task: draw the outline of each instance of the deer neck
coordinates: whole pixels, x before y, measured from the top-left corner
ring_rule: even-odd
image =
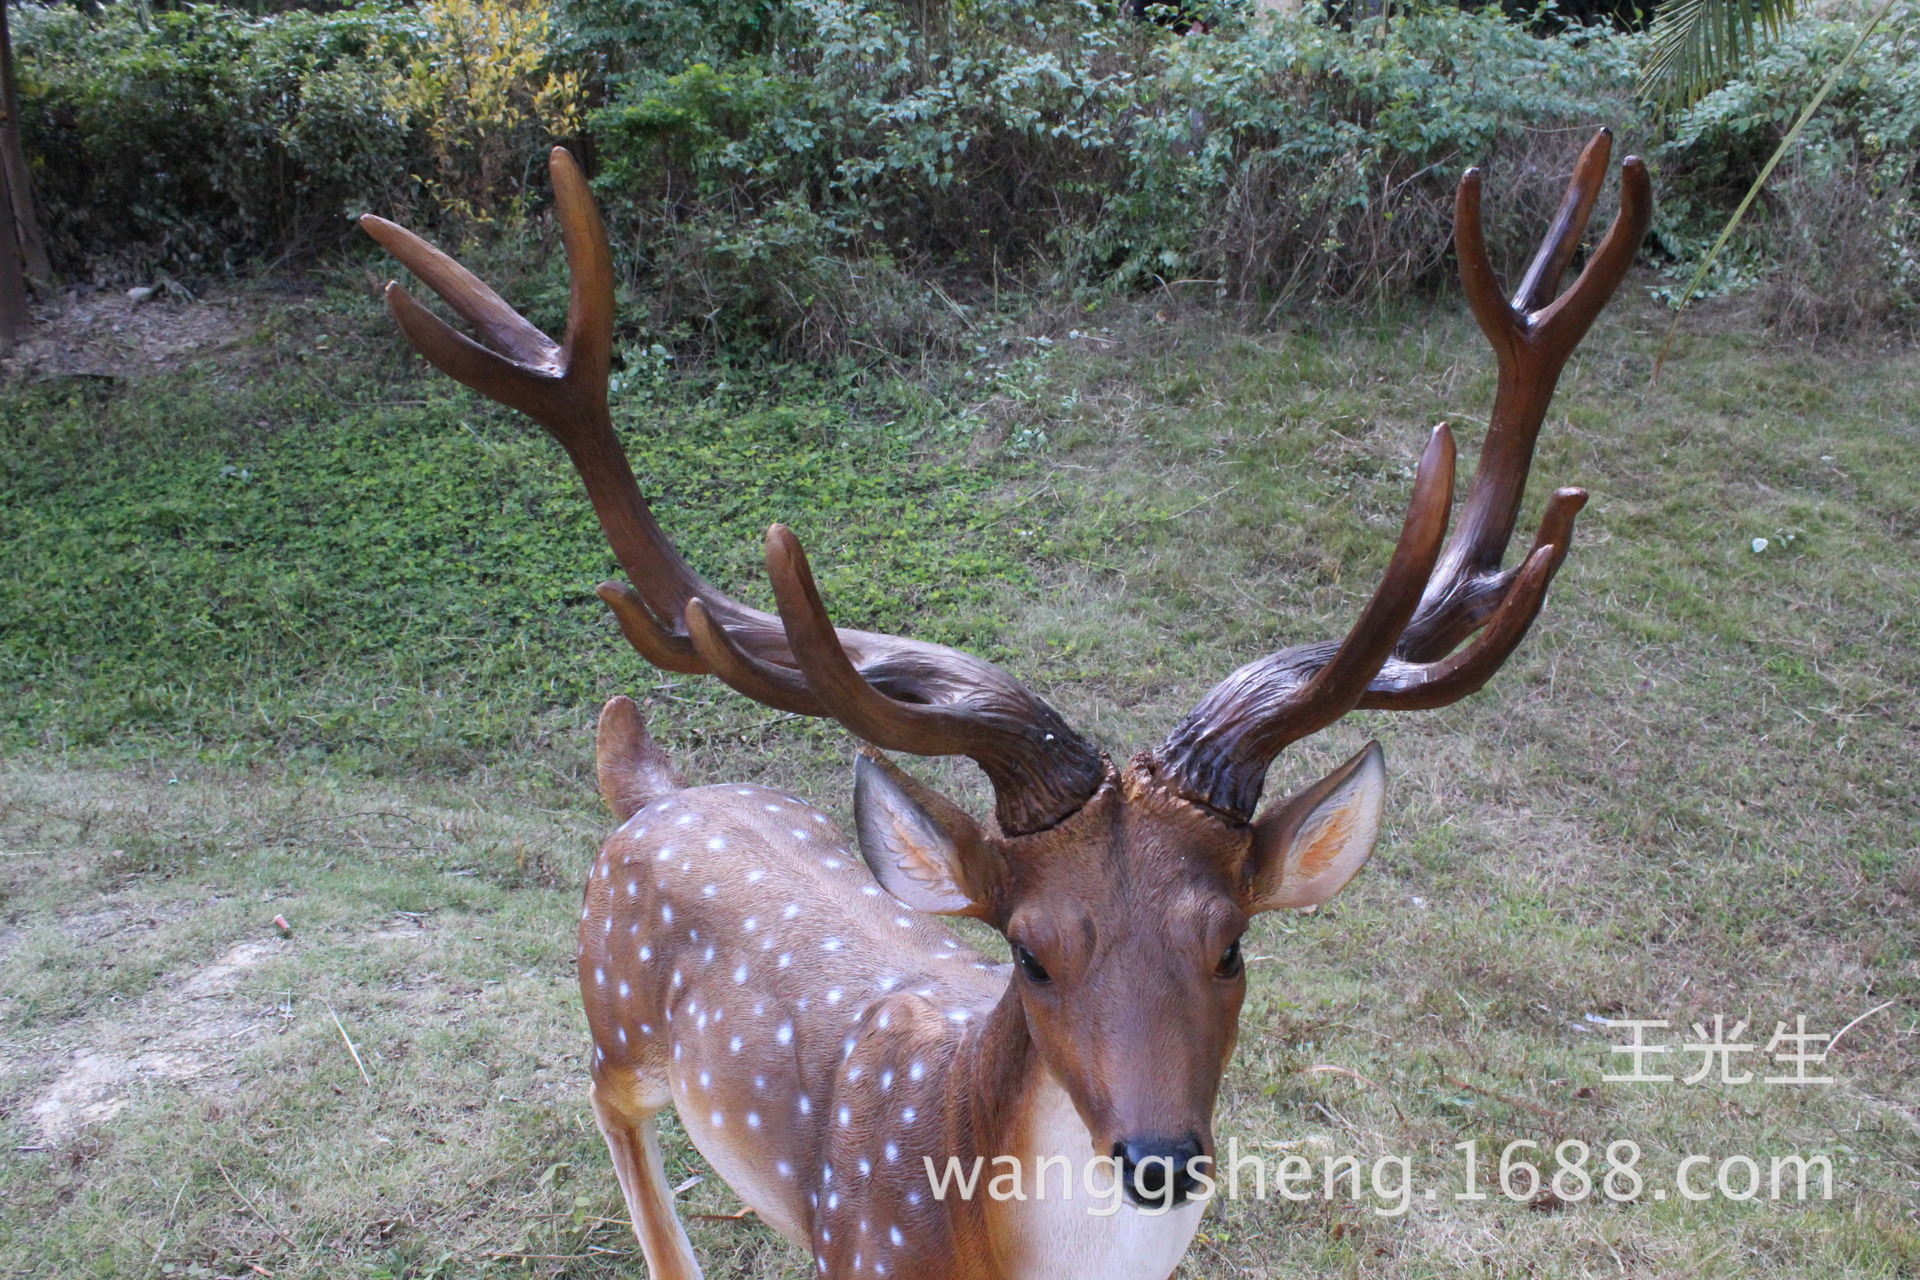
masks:
[[[1031,1101],[1048,1087],[1057,1088],[1030,1034],[1023,1008],[1010,975],[1007,987],[991,1011],[963,1041],[948,1090],[955,1105],[951,1132],[956,1154],[967,1162],[979,1157],[990,1164],[996,1156],[1025,1154],[1032,1138]]]

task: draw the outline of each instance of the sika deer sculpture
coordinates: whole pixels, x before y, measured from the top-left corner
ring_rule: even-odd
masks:
[[[1476,691],[1518,646],[1567,550],[1582,491],[1557,490],[1527,556],[1503,570],[1538,430],[1562,366],[1627,271],[1651,218],[1647,172],[1627,158],[1620,214],[1572,287],[1557,297],[1607,171],[1611,139],[1603,130],[1584,151],[1563,204],[1511,303],[1502,294],[1482,241],[1478,171],[1460,181],[1455,235],[1467,297],[1499,360],[1492,420],[1459,527],[1445,547],[1455,450],[1444,425],[1426,445],[1397,547],[1369,604],[1345,639],[1290,648],[1250,663],[1216,686],[1159,747],[1118,766],[999,667],[941,646],[834,627],[792,532],[773,525],[765,550],[779,616],[732,601],[685,563],[654,519],[614,435],[606,401],[614,298],[608,243],[581,173],[563,150],[551,166],[573,285],[568,333],[556,345],[457,263],[400,227],[369,216],[362,225],[475,328],[485,346],[450,329],[393,284],[386,298],[408,341],[442,371],[539,421],[569,452],[628,580],[598,588],[639,653],[670,672],[715,674],[738,691],[782,711],[835,718],[874,748],[974,759],[994,785],[995,817],[982,824],[872,752],[855,767],[859,860],[825,813],[757,785],[684,788],[625,698],[607,704],[598,733],[601,789],[621,824],[592,869],[580,928],[579,973],[593,1041],[592,1101],[654,1280],[700,1275],[664,1177],[654,1117],[671,1102],[698,1149],[766,1222],[814,1255],[820,1275],[955,1280],[1162,1280],[1176,1268],[1199,1221],[1216,1092],[1234,1045],[1245,986],[1239,941],[1253,913],[1322,902],[1340,890],[1369,856],[1380,821],[1385,766],[1377,743],[1306,789],[1256,814],[1268,765],[1284,747],[1360,708],[1406,710],[1443,706]],[[979,1160],[990,1177],[1020,1162],[1025,1200],[935,1191],[931,1174]],[[1065,1177],[1105,1160],[1135,1205],[1103,1215],[1063,1195]],[[995,966],[931,918],[945,913],[982,919],[1008,937],[1015,964]]]

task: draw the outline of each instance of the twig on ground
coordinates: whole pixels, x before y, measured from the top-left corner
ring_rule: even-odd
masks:
[[[1565,1115],[1522,1099],[1511,1097],[1470,1083],[1453,1075],[1449,1074],[1442,1077],[1451,1085],[1510,1106],[1522,1109],[1558,1123],[1564,1121]]]
[[[734,1213],[692,1213],[685,1216],[696,1220],[721,1222],[726,1221],[743,1221],[756,1215],[752,1208],[746,1208]]]
[[[273,1234],[279,1237],[296,1255],[301,1252],[297,1243],[270,1219],[260,1207],[240,1189],[222,1162],[216,1159],[216,1167],[221,1173],[228,1186],[233,1192]]]
[[[1842,1038],[1856,1026],[1878,1013],[1890,1007],[1895,1002],[1889,1000],[1860,1015],[1844,1026],[1828,1040],[1825,1053],[1830,1055]]]
[[[372,1082],[359,1053],[330,1002],[323,999],[340,1035],[362,1076],[367,1087],[372,1088]]]
[[[1304,1068],[1301,1074],[1332,1073],[1345,1076],[1378,1089],[1385,1093],[1388,1101],[1398,1119],[1405,1127],[1406,1121],[1404,1114],[1398,1106],[1391,1089],[1382,1083],[1349,1068],[1332,1064],[1319,1064]]]

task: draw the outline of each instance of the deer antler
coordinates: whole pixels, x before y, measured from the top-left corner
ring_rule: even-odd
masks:
[[[768,565],[781,611],[778,618],[735,601],[701,577],[682,557],[655,520],[614,433],[607,398],[612,342],[614,280],[607,238],[584,176],[569,153],[556,147],[551,156],[552,183],[572,282],[566,339],[558,344],[521,317],[471,272],[412,232],[370,214],[360,224],[472,326],[483,341],[475,342],[443,323],[394,282],[385,290],[390,311],[411,345],[444,373],[537,421],[563,446],[579,473],[614,555],[633,585],[609,581],[598,588],[633,647],[654,665],[684,674],[713,673],[743,694],[783,711],[835,718],[879,747],[928,755],[965,755],[979,763],[995,787],[997,820],[1008,835],[1043,830],[1077,810],[1100,785],[1110,766],[1098,749],[1074,732],[1051,707],[996,665],[944,646],[832,626],[796,538],[778,524],[768,534]]]
[[[1652,200],[1646,167],[1634,156],[1623,161],[1621,208],[1597,251],[1568,291],[1550,300],[1578,248],[1608,167],[1613,135],[1604,129],[1585,147],[1559,210],[1510,304],[1503,295],[1483,240],[1480,170],[1463,174],[1456,199],[1455,236],[1463,287],[1498,360],[1497,391],[1488,429],[1457,533],[1440,549],[1452,493],[1452,441],[1446,427],[1437,428],[1423,457],[1399,545],[1372,600],[1344,641],[1292,647],[1244,666],[1214,688],[1154,753],[1155,764],[1175,792],[1237,820],[1248,820],[1257,806],[1266,771],[1280,750],[1356,709],[1409,710],[1444,706],[1475,691],[1505,662],[1532,624],[1570,544],[1573,523],[1587,496],[1581,489],[1560,489],[1551,497],[1529,555],[1513,569],[1500,568],[1515,525],[1536,441],[1559,377],[1571,354],[1626,274],[1651,221]],[[1477,630],[1482,633],[1458,653],[1451,652]]]

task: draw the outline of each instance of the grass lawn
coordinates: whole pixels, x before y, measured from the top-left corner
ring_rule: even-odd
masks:
[[[586,1042],[571,965],[579,883],[606,825],[591,783],[591,716],[610,693],[644,695],[657,735],[696,781],[767,780],[845,816],[851,747],[841,730],[764,711],[706,679],[657,675],[626,649],[590,591],[611,565],[557,449],[500,412],[417,371],[369,303],[343,294],[268,307],[246,352],[125,384],[67,380],[0,392],[0,1276],[638,1276],[643,1269],[583,1095]],[[1216,1119],[1221,1144],[1312,1161],[1315,1195],[1216,1205],[1180,1276],[1920,1276],[1920,354],[1817,351],[1702,322],[1649,385],[1664,316],[1637,295],[1617,302],[1568,372],[1539,453],[1529,511],[1554,484],[1592,490],[1572,555],[1531,638],[1485,693],[1439,713],[1357,715],[1277,763],[1270,796],[1381,738],[1392,775],[1388,823],[1373,863],[1329,909],[1255,924],[1242,1042]],[[840,621],[959,643],[1005,662],[1116,754],[1150,746],[1223,674],[1259,652],[1344,631],[1387,557],[1426,428],[1451,420],[1470,459],[1492,394],[1491,356],[1450,309],[1355,332],[1247,332],[1215,317],[1129,306],[984,344],[969,363],[894,382],[719,369],[675,380],[640,346],[628,352],[619,423],[665,523],[701,568],[756,602],[758,532],[774,517],[795,524]],[[1629,1069],[1603,1019],[1667,1019],[1648,1040],[1676,1044],[1718,1015],[1764,1046],[1779,1022],[1846,1036],[1810,1085],[1604,1083]],[[700,1219],[688,1225],[709,1277],[803,1277],[810,1266],[758,1223]],[[1587,1146],[1594,1193],[1502,1195],[1499,1154],[1516,1140]],[[1318,1170],[1334,1157],[1404,1158],[1423,1197],[1321,1196]],[[669,1158],[690,1213],[728,1214],[739,1204],[668,1124]],[[1830,1160],[1832,1199],[1769,1195],[1775,1159]],[[1636,1143],[1641,1187],[1599,1181],[1611,1143]],[[980,799],[970,765],[922,772]],[[1485,1200],[1461,1201],[1469,1142]]]

